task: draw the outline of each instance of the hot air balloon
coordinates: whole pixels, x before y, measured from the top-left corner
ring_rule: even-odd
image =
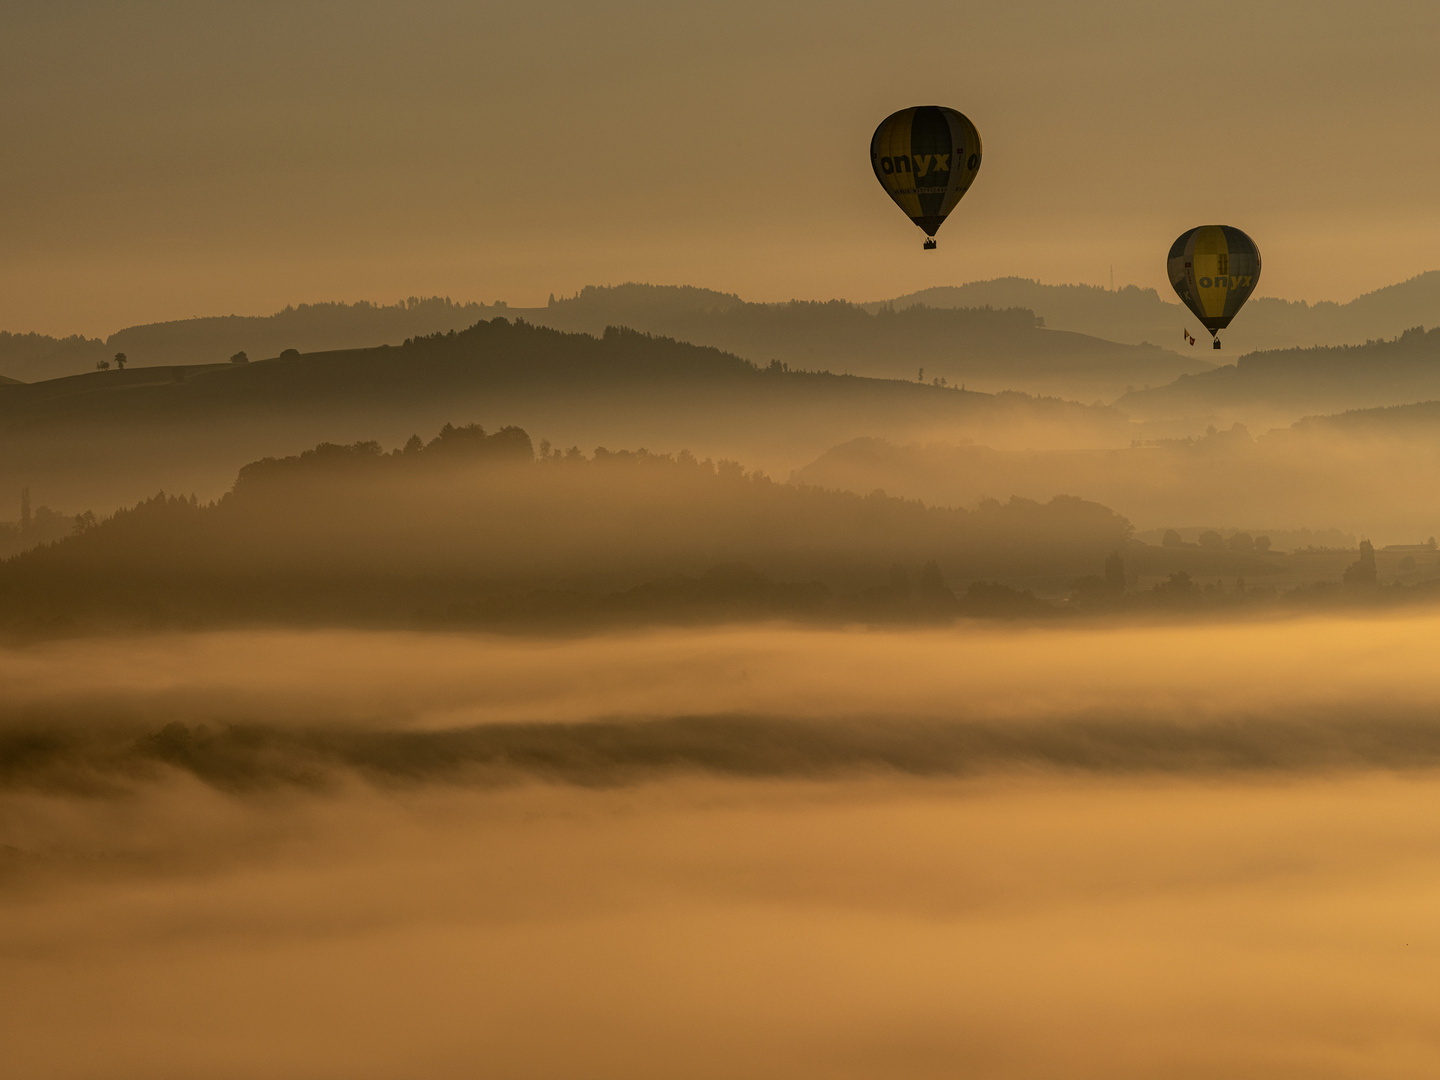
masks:
[[[1255,242],[1241,230],[1228,226],[1210,225],[1194,228],[1181,235],[1170,248],[1167,270],[1172,286],[1185,304],[1212,334],[1215,349],[1222,347],[1216,334],[1227,326],[1254,290],[1260,274],[1261,258]]]
[[[892,199],[926,235],[925,250],[935,249],[934,235],[974,180],[982,159],[981,139],[973,123],[960,112],[937,105],[906,108],[889,116],[877,127],[871,142],[872,167],[878,180]]]

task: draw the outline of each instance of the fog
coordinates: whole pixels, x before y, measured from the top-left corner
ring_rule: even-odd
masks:
[[[623,330],[608,331],[599,339],[496,319],[456,334],[413,340],[408,347],[328,352],[249,363],[110,370],[4,389],[0,396],[0,488],[30,486],[37,502],[72,513],[87,509],[103,514],[164,489],[213,498],[228,488],[240,467],[260,457],[290,455],[321,441],[381,440],[390,448],[449,424],[518,425],[560,446],[625,448],[729,458],[782,475],[858,432],[902,439],[970,437],[1003,447],[1127,445],[1135,432],[1116,410],[1015,393],[983,394],[916,382],[855,378],[768,364],[762,367],[715,350]]]
[[[0,9],[3,146],[0,288],[0,1074],[39,1080],[689,1080],[1050,1080],[1418,1080],[1440,1074],[1434,988],[1440,975],[1440,529],[1425,493],[1440,483],[1440,221],[1435,202],[1433,3],[1210,5],[1201,111],[1164,92],[1195,51],[1195,11],[1045,1],[925,13],[872,5],[465,4],[454,0],[110,5],[12,0]],[[928,250],[864,165],[875,123],[917,101],[960,108],[983,134],[984,172]],[[1172,237],[1206,220],[1243,228],[1265,252],[1261,289],[1215,343],[1173,298],[1164,256]],[[982,146],[935,146],[916,128],[910,176],[979,163]]]
[[[0,651],[0,1036],[16,1074],[37,1077],[735,1076],[1280,1076],[1429,1076],[1440,1058],[1433,1028],[1440,742],[1433,653],[1440,617],[1426,616],[1091,627],[869,631],[756,626],[573,639],[287,631],[91,638]]]
[[[877,488],[934,505],[972,506],[980,499],[1016,495],[1044,499],[1061,492],[1097,501],[1126,516],[1138,529],[1169,528],[1193,522],[1264,530],[1342,528],[1387,543],[1417,543],[1435,532],[1436,518],[1430,507],[1412,494],[1440,480],[1435,406],[1426,405],[1322,418],[1275,429],[1213,428],[1192,438],[1144,439],[1125,449],[1094,448],[1006,450],[984,445],[946,443],[898,445],[875,439],[858,439],[831,449],[792,475],[799,482],[868,493]]]

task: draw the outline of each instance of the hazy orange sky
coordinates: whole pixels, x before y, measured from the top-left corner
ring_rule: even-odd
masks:
[[[887,297],[927,286],[1015,274],[1056,282],[1135,282],[1162,289],[1167,246],[1185,227],[1220,220],[1251,232],[1266,257],[1259,295],[1342,300],[1440,265],[1440,146],[1433,134],[1440,93],[1440,6],[1431,2],[993,3],[940,6],[735,0],[725,3],[476,3],[457,0],[101,3],[94,0],[10,0],[0,8],[6,63],[0,67],[0,330],[103,334],[132,323],[204,314],[269,312],[292,302],[434,294],[528,306],[587,285],[635,280],[706,285],[757,299]],[[980,176],[930,254],[869,173],[867,142],[876,123],[895,108],[932,101],[964,110],[979,126],[987,152]]]

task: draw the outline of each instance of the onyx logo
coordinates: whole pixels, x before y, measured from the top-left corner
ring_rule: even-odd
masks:
[[[923,177],[933,171],[950,171],[951,154],[933,154],[927,155],[884,157],[879,158],[880,169],[889,176],[898,172],[911,173],[918,177]]]
[[[1221,275],[1214,277],[1201,277],[1197,283],[1200,288],[1209,288],[1213,287],[1231,289],[1245,288],[1250,286],[1253,280],[1253,276],[1229,275]]]

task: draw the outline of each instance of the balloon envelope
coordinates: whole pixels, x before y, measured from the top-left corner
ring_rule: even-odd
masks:
[[[876,128],[871,145],[872,167],[883,188],[912,221],[931,238],[972,183],[981,163],[982,151],[979,133],[967,117],[955,110],[938,106],[907,107],[889,116]]]
[[[1170,248],[1167,269],[1171,284],[1181,299],[1213,335],[1228,325],[1256,287],[1261,269],[1260,253],[1253,240],[1241,230],[1228,226],[1211,225],[1194,228],[1181,235]]]

